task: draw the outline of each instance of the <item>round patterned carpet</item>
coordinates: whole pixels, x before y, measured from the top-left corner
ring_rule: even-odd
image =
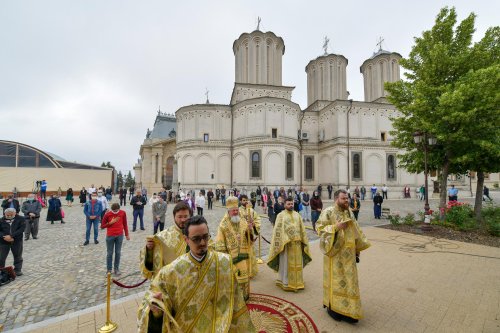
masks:
[[[268,295],[256,294],[252,293],[247,304],[250,314],[253,323],[259,333],[300,333],[319,333],[318,329],[310,317],[301,309],[296,305],[280,298]]]

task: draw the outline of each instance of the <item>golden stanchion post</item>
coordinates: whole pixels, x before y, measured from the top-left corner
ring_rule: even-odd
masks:
[[[117,323],[112,322],[110,318],[110,298],[111,278],[111,274],[109,271],[107,274],[107,299],[106,320],[106,324],[102,327],[99,329],[99,333],[107,333],[115,331],[118,327]]]
[[[261,235],[259,231],[259,256],[257,260],[258,265],[259,264],[263,264],[264,262],[261,257]]]

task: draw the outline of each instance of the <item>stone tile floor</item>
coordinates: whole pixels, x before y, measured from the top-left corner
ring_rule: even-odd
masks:
[[[68,317],[105,302],[105,233],[100,231],[100,244],[96,245],[92,243],[84,247],[85,222],[81,207],[77,204],[72,207],[65,207],[67,224],[57,224],[52,225],[44,220],[46,210],[41,215],[39,240],[30,240],[24,243],[24,275],[12,283],[0,288],[0,323],[4,325],[5,330],[28,328],[32,324],[47,320]],[[500,289],[498,260],[488,259],[481,261],[484,265],[465,272],[453,266],[440,264],[438,268],[448,267],[439,278],[441,284],[451,279],[454,283],[465,278],[460,274],[467,274],[467,279],[473,278],[476,273],[489,274],[488,283],[496,282],[483,292],[466,295],[457,291],[452,292],[440,284],[435,284],[435,279],[417,278],[412,276],[425,271],[415,259],[401,258],[401,251],[396,250],[398,260],[405,259],[398,265],[387,252],[380,251],[381,248],[404,247],[390,235],[399,233],[373,228],[368,228],[373,236],[383,234],[385,238],[379,242],[375,238],[373,250],[367,252],[367,261],[374,264],[374,271],[368,273],[375,281],[382,280],[391,282],[390,290],[404,290],[403,296],[394,295],[386,301],[392,304],[407,305],[407,297],[402,300],[404,293],[411,293],[407,296],[412,296],[412,290],[421,290],[411,286],[414,281],[424,281],[429,284],[423,290],[432,290],[436,295],[425,293],[429,299],[435,299],[441,293],[449,299],[454,297],[460,299],[458,295],[480,298],[479,304],[467,302],[476,309],[482,304],[490,305],[496,301],[496,315],[484,321],[483,328],[495,324],[498,319],[498,304]],[[147,208],[145,216],[146,231],[131,233],[131,242],[124,241],[121,268],[123,273],[121,280],[126,284],[133,284],[141,280],[138,268],[139,249],[143,246],[146,235],[152,234],[151,212]],[[415,199],[388,200],[383,205],[403,214],[423,209],[423,202]],[[360,224],[365,227],[386,222],[373,219],[371,201],[362,202],[360,217]],[[216,205],[213,211],[204,210],[211,232],[215,234],[218,223],[225,210]],[[142,292],[147,288],[147,284],[135,289],[124,289],[112,286],[112,299],[116,300]],[[310,281],[317,280],[322,260],[315,260],[313,265],[306,270],[306,277],[311,272]],[[321,292],[312,288],[311,297],[317,300],[312,308],[321,313]],[[382,286],[374,293],[370,287],[366,291],[366,295],[388,297],[386,286]],[[270,240],[272,228],[267,219],[263,219],[263,236]],[[394,322],[394,315],[383,311],[384,307],[376,302],[376,311]],[[262,276],[255,281],[256,285],[267,276],[272,279],[272,272],[264,268]],[[500,257],[498,249],[486,247],[482,252],[493,253],[493,257]],[[172,206],[168,206],[167,225],[172,223]],[[128,204],[125,208],[129,216],[129,228],[132,223],[131,208]],[[267,242],[262,241],[262,253],[264,257],[268,250]],[[137,301],[130,300],[120,304],[116,307],[135,307],[127,304]],[[425,244],[425,248],[432,246],[442,251],[442,246],[435,243]],[[92,315],[86,314],[86,318],[98,318],[97,313],[103,313],[101,308]],[[474,285],[485,286],[481,279],[469,281]],[[432,318],[443,311],[439,307],[432,312]],[[311,242],[318,237],[310,230],[309,235]],[[461,247],[477,247],[477,245],[459,243]],[[432,199],[431,208],[437,208],[437,200]],[[316,284],[309,282],[309,286],[321,287],[321,280]],[[279,297],[279,291],[272,287],[272,291]],[[431,322],[425,327],[435,327],[435,323]],[[433,268],[428,272],[430,277],[434,275]],[[377,253],[381,256],[371,257],[370,253]],[[417,325],[421,321],[413,320],[412,325]],[[11,255],[6,265],[13,263]],[[472,287],[468,286],[464,289],[470,293]],[[498,201],[498,193],[494,192],[494,198]],[[485,296],[490,290],[494,296]],[[465,323],[477,322],[471,318]],[[413,312],[413,310],[402,308],[400,310]],[[317,252],[315,258],[319,258],[321,253]],[[419,305],[414,300],[411,305]],[[101,325],[96,320],[94,326]],[[485,312],[493,314],[491,309]],[[410,253],[409,257],[418,256]],[[325,205],[332,204],[326,200]],[[327,320],[328,326],[333,324]],[[305,309],[309,307],[300,305]],[[479,278],[485,278],[482,274]]]

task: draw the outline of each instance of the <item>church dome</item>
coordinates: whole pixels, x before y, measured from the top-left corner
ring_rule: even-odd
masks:
[[[368,59],[364,61],[360,68],[360,72],[363,74],[364,82],[364,93],[366,102],[371,102],[387,95],[387,93],[384,89],[384,82],[395,82],[400,80],[400,72],[399,61],[402,57],[399,53],[387,51],[381,48]]]
[[[272,32],[264,32],[257,30],[250,33],[243,33],[233,44],[233,50],[235,57],[235,83],[241,83],[282,86],[282,57],[285,51],[285,47],[283,39],[277,36]]]

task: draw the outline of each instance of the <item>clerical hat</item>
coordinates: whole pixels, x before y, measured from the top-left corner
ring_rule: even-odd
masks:
[[[227,209],[238,208],[238,198],[233,196],[229,196],[226,200],[226,207]]]

